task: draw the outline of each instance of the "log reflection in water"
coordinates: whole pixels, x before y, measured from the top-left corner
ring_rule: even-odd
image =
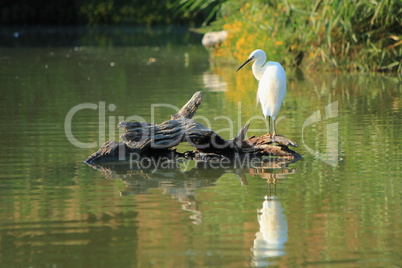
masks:
[[[241,185],[248,185],[246,174],[251,174],[266,179],[268,183],[277,181],[277,179],[283,178],[287,175],[297,172],[297,168],[288,168],[289,164],[295,161],[281,158],[267,160],[263,158],[259,162],[255,161],[247,162],[240,168],[233,164],[227,168],[212,168],[211,162],[196,162],[195,167],[184,172],[180,163],[174,162],[165,166],[170,168],[161,169],[151,166],[147,169],[136,169],[127,162],[106,163],[98,164],[87,164],[103,174],[109,179],[121,179],[126,185],[124,189],[119,192],[121,196],[144,194],[150,189],[162,189],[163,194],[171,195],[175,199],[182,204],[182,209],[192,213],[191,218],[194,224],[202,224],[202,213],[199,209],[199,204],[194,195],[194,190],[213,185],[224,173],[234,173],[238,177]]]

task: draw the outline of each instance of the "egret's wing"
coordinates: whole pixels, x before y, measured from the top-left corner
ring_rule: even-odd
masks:
[[[261,105],[261,108],[264,116],[272,116],[270,109],[272,100],[271,95],[271,89],[272,85],[271,84],[270,77],[266,75],[264,75],[260,81],[259,84],[257,96],[258,100]]]
[[[264,74],[266,67],[267,66],[262,66],[264,67],[261,67],[260,73],[260,77],[257,79],[259,83],[258,84],[258,89],[256,95],[256,106],[259,106],[257,105],[261,102],[260,99],[260,94],[261,94],[260,90],[261,84],[261,80],[260,80],[262,75]],[[262,103],[261,104],[262,106]]]
[[[265,116],[270,116],[275,118],[279,111],[285,95],[286,93],[286,76],[284,71],[282,67],[277,63],[269,62],[265,70],[264,74],[259,83],[258,92],[258,97],[262,107],[263,112]]]

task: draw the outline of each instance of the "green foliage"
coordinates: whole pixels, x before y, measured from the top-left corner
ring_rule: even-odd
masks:
[[[268,1],[257,0],[253,1],[229,1],[222,5],[221,15],[215,23],[229,31],[228,44],[223,44],[224,50],[230,50],[225,53],[218,48],[215,57],[222,58],[229,55],[238,61],[237,51],[250,51],[250,47],[266,49],[272,54],[272,50],[277,52],[272,56],[281,59],[289,65],[297,65],[302,64],[311,67],[343,69],[365,71],[402,71],[402,1],[396,0],[362,0],[358,1],[340,0],[310,0],[306,1],[290,0],[274,0]],[[230,12],[225,12],[226,5],[230,6]]]
[[[140,1],[134,1],[126,0],[122,1],[108,0],[86,0],[81,2],[79,8],[79,13],[82,18],[90,24],[130,24],[153,25],[158,24],[173,23],[172,19],[172,12],[166,7],[169,6],[169,1],[160,2],[156,0]]]
[[[299,42],[312,51],[320,51],[311,59],[314,63],[320,60],[325,63],[328,62],[335,68],[340,68],[355,69],[365,71],[402,70],[401,59],[401,45],[402,5],[400,1],[391,0],[379,1],[350,1],[340,0],[336,1],[324,0],[313,1],[313,8],[309,15],[309,23],[299,31]]]
[[[222,4],[226,2],[226,0],[176,0],[178,1],[173,1],[172,8],[175,12],[176,16],[182,16],[188,18],[193,18],[197,15],[202,14],[204,18],[203,26],[205,26],[215,18],[219,12],[221,8]]]
[[[120,24],[143,25],[183,25],[200,26],[210,14],[209,10],[198,12],[195,6],[191,9],[187,10],[187,5],[183,6],[176,1],[172,0],[109,0],[63,0],[55,1],[39,0],[35,1],[25,0],[14,0],[0,5],[0,24],[5,25],[27,24],[32,25],[59,25],[84,24],[97,25],[102,24],[115,25]]]
[[[138,1],[126,0],[83,0],[79,6],[79,14],[84,20],[91,24],[107,23],[108,24],[121,24],[154,25],[175,24],[198,25],[205,24],[215,18],[221,4],[225,0],[192,0],[188,1],[182,0],[167,0],[163,1],[155,0],[142,0]]]

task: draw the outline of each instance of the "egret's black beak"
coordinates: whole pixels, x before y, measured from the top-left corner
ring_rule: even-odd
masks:
[[[236,71],[237,72],[238,71],[247,64],[251,61],[252,61],[254,57],[251,57],[245,61]]]

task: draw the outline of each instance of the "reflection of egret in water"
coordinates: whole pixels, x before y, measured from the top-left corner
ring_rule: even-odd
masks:
[[[260,226],[259,230],[256,234],[256,237],[254,241],[253,252],[253,257],[252,266],[258,267],[269,265],[268,258],[273,257],[277,257],[285,255],[284,244],[287,240],[287,223],[281,203],[278,200],[276,196],[265,196],[265,200],[262,205],[262,209],[258,210],[258,221]]]

